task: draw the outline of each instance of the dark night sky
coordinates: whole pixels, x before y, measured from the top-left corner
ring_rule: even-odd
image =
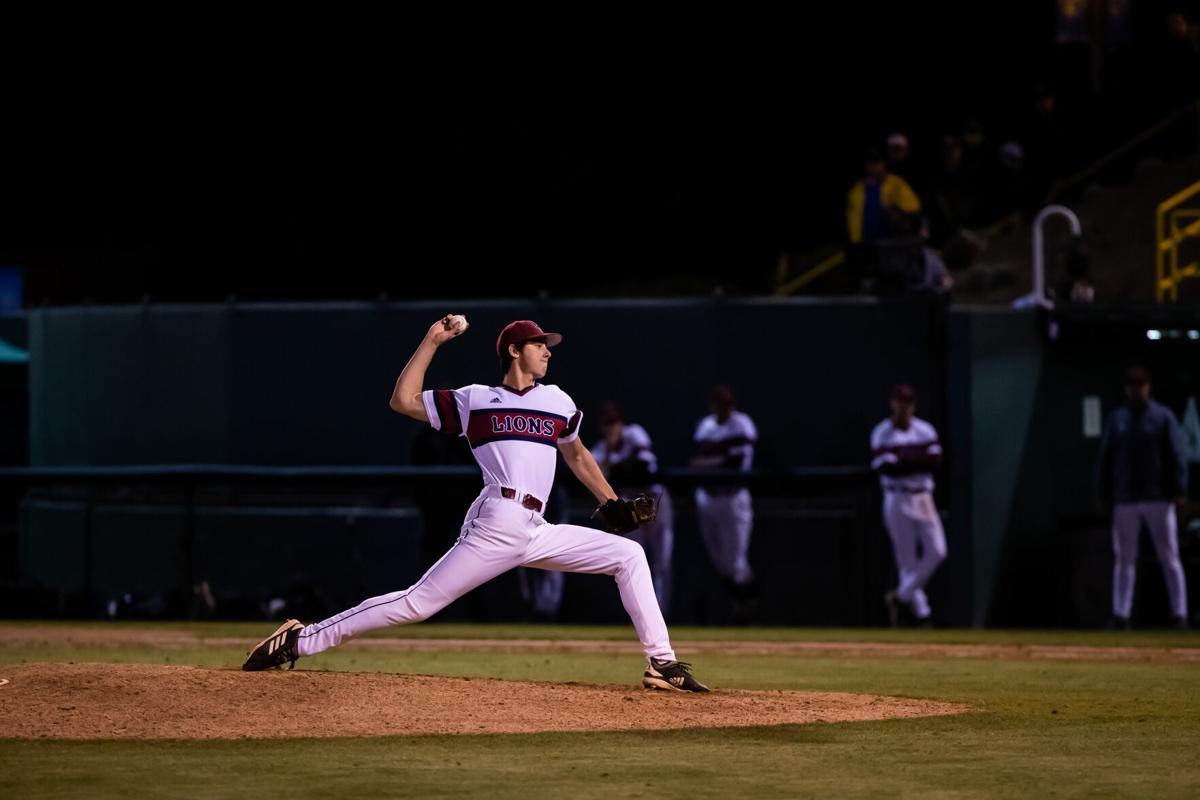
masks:
[[[4,79],[10,119],[3,132],[0,263],[26,265],[29,302],[133,299],[216,300],[232,292],[249,299],[446,296],[611,293],[635,286],[637,291],[704,291],[715,282],[745,293],[765,290],[778,252],[833,242],[841,235],[841,204],[863,148],[896,127],[913,135],[916,156],[928,155],[942,135],[976,112],[999,138],[1018,125],[1034,83],[1053,69],[1053,17],[1048,8],[989,15],[910,19],[900,10],[884,20],[853,5],[841,21],[798,20],[770,38],[660,36],[583,45],[561,35],[550,49],[493,41],[484,49],[466,41],[415,55],[404,48],[419,32],[389,43],[310,40],[242,59],[216,45],[202,58],[170,58],[170,42],[145,59],[109,54],[92,64],[33,63]],[[259,46],[253,39],[236,49],[244,56]]]

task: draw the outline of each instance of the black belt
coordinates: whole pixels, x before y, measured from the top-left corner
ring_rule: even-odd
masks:
[[[889,487],[885,489],[885,491],[909,494],[928,493],[930,490],[926,488],[916,488],[900,487]]]
[[[543,503],[537,498],[527,493],[518,500],[518,494],[516,490],[505,487],[500,487],[500,492],[502,497],[519,502],[523,507],[537,512],[541,512],[543,508]]]

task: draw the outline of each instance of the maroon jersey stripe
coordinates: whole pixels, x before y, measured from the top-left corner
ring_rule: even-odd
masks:
[[[436,405],[438,412],[442,431],[449,435],[458,436],[461,432],[461,423],[457,411],[452,391],[448,390],[438,390],[436,394]]]

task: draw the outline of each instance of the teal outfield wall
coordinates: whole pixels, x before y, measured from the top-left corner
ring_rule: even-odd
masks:
[[[1003,547],[1014,527],[1014,519],[1023,517],[1026,510],[1037,505],[1026,495],[1018,496],[1019,470],[1029,444],[1028,435],[1035,414],[1042,367],[1042,353],[1034,319],[1028,312],[954,312],[948,321],[951,346],[948,356],[950,372],[955,376],[949,387],[950,441],[947,460],[952,466],[949,480],[952,514],[947,537],[957,565],[953,573],[957,624],[981,625],[988,621]]]
[[[532,318],[566,336],[552,359],[548,380],[569,391],[585,414],[585,440],[596,436],[591,414],[603,401],[614,400],[649,430],[665,465],[686,464],[696,421],[706,413],[706,390],[717,381],[732,385],[742,406],[763,429],[759,463],[768,467],[866,464],[870,428],[886,414],[886,390],[893,381],[908,380],[938,405],[940,329],[936,306],[930,303],[812,302],[793,300],[691,300],[687,301],[595,301],[248,306],[72,308],[31,311],[31,463],[36,466],[176,463],[389,465],[409,463],[410,444],[421,427],[388,411],[387,402],[395,379],[430,324],[448,310],[468,314],[471,331],[441,349],[427,377],[429,388],[500,382],[494,344],[500,328],[512,319]]]
[[[869,430],[886,414],[886,389],[896,381],[912,382],[920,395],[919,413],[941,429],[947,460],[939,480],[938,501],[946,513],[950,558],[930,587],[940,621],[964,625],[1070,625],[1099,623],[1107,612],[1111,561],[1106,518],[1093,504],[1092,481],[1098,438],[1084,430],[1084,397],[1096,398],[1104,417],[1121,401],[1123,370],[1134,362],[1150,368],[1156,396],[1180,416],[1191,399],[1200,398],[1200,334],[1200,317],[1187,309],[1109,312],[1089,309],[1060,314],[945,308],[930,298],[902,301],[694,300],[135,307],[37,310],[29,313],[30,454],[34,467],[115,466],[135,464],[330,465],[388,466],[462,459],[467,453],[413,456],[422,427],[389,411],[386,404],[396,376],[430,323],[448,310],[468,314],[473,328],[439,352],[427,380],[428,387],[498,380],[494,343],[499,328],[513,318],[532,318],[567,337],[552,359],[550,381],[568,390],[585,413],[584,441],[595,439],[594,410],[611,398],[650,430],[663,466],[681,467],[692,453],[691,436],[711,383],[729,382],[760,428],[759,466],[772,487],[759,493],[762,556],[787,552],[787,559],[818,558],[819,546],[793,547],[806,536],[829,546],[814,524],[824,503],[805,496],[794,476],[798,468],[840,467],[846,524],[837,575],[859,610],[829,619],[880,621],[878,598],[888,583],[886,544],[869,478],[852,470],[866,468]],[[1161,582],[1147,547],[1136,613],[1153,622],[1162,613]],[[1200,537],[1185,532],[1180,538],[1194,592],[1200,585]],[[44,519],[72,521],[73,508],[51,506]],[[821,563],[804,563],[794,574],[815,575]],[[141,538],[158,517],[138,517]],[[138,496],[147,506],[159,502],[152,492]]]

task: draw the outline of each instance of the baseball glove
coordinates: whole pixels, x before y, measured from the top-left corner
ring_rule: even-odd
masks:
[[[657,500],[643,493],[632,499],[612,499],[599,506],[592,515],[592,519],[600,517],[611,533],[621,534],[630,532],[642,525],[653,521],[657,514]]]

